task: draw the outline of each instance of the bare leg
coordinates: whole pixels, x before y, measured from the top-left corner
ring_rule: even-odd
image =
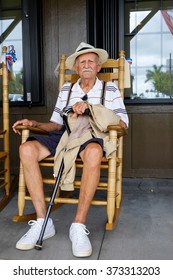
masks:
[[[77,211],[74,221],[80,223],[85,224],[88,212],[91,202],[92,199],[94,195],[99,182],[100,176],[100,165],[102,157],[103,152],[101,147],[99,144],[95,143],[90,143],[81,153],[80,155],[83,161],[83,170],[80,189],[79,200]]]
[[[45,158],[49,155],[50,155],[50,151],[43,145],[37,141],[33,140],[35,141],[28,141],[21,145],[20,148],[20,158],[22,162],[26,184],[32,200],[37,216],[37,218],[44,218],[46,214],[46,205],[44,200],[44,196],[43,185],[42,177],[39,165],[39,161]]]

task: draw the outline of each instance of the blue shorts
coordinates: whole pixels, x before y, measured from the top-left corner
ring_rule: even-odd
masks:
[[[50,156],[54,156],[56,151],[56,148],[61,138],[61,137],[65,130],[61,130],[57,131],[58,130],[50,132],[47,136],[35,135],[34,135],[28,138],[27,141],[37,140],[38,141],[49,149],[50,153]],[[93,136],[93,138],[87,141],[83,144],[81,146],[79,150],[79,155],[81,151],[85,149],[86,146],[90,143],[94,142],[100,144],[103,150],[103,139],[99,138],[94,138]]]

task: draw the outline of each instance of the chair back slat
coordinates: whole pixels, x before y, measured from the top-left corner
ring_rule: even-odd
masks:
[[[106,82],[110,81],[114,81],[118,80],[118,73],[98,73],[98,75],[97,75],[99,79],[105,81]]]

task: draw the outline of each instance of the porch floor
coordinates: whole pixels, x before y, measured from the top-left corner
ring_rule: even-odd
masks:
[[[90,232],[90,238],[93,248],[93,255],[87,259],[96,260],[173,260],[173,254],[172,246],[173,242],[173,179],[123,178],[123,198],[121,211],[117,227],[112,231],[105,231],[106,213],[105,207],[95,206],[91,206],[87,222],[87,227]],[[15,249],[15,243],[29,228],[26,222],[12,222],[13,216],[17,214],[17,190],[7,206],[0,213],[0,260],[70,260],[77,259],[72,255],[71,248],[71,243],[68,237],[69,228],[75,214],[76,209],[76,205],[63,205],[51,214],[57,232],[55,236],[49,239],[44,241],[42,251],[31,250],[27,251],[22,251]],[[27,202],[26,211],[33,212],[33,208],[32,203]]]

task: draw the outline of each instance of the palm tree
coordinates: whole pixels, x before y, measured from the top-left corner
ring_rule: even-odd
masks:
[[[23,72],[22,69],[20,73],[19,71],[16,75],[14,80],[9,81],[9,91],[10,93],[21,94],[23,93]]]
[[[170,72],[165,72],[161,71],[163,66],[164,65],[159,66],[155,65],[153,65],[154,70],[147,70],[146,73],[146,78],[145,83],[149,81],[151,81],[154,87],[154,88],[158,95],[160,94],[158,93],[166,94],[164,95],[171,96],[173,93],[173,74],[168,73]]]

